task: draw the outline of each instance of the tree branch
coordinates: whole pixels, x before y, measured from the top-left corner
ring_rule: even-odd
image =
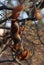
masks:
[[[14,9],[6,6],[0,6],[0,10],[6,9],[7,10],[12,10]]]
[[[27,20],[27,21],[30,20],[36,20],[36,18],[28,18],[24,19],[20,19],[22,20],[17,19],[19,23],[20,22]],[[0,24],[2,24],[2,23],[7,21],[7,20],[11,18],[11,16],[5,19],[0,21]]]
[[[4,4],[1,2],[0,3],[1,4],[4,6],[0,6],[0,10],[6,9],[7,10],[12,10],[13,8],[8,7]]]

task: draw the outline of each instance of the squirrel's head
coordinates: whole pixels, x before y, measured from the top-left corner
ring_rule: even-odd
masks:
[[[23,9],[22,5],[18,5],[18,6],[13,8],[12,15],[11,19],[12,18],[13,19],[17,19],[20,14],[21,10]]]

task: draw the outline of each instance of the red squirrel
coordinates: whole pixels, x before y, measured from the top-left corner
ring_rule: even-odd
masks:
[[[21,31],[20,30],[20,26],[18,24],[18,20],[17,19],[20,14],[21,10],[23,9],[22,5],[18,5],[18,6],[13,8],[11,19],[12,20],[11,31],[11,35],[14,42],[14,45],[10,46],[12,45],[9,46],[13,49],[15,48],[16,50],[20,49],[21,52],[22,50],[22,54],[18,54],[18,58],[21,60],[22,60],[28,56],[29,55],[27,50],[25,50],[23,49],[23,45],[18,43],[20,42],[18,41],[21,41],[21,37],[20,35]],[[21,43],[22,43],[23,42],[21,42]]]

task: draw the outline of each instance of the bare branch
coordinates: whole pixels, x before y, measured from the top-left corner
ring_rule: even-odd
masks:
[[[0,10],[6,9],[7,10],[11,10],[14,9],[6,6],[0,6]]]
[[[30,20],[36,20],[36,18],[27,18],[25,19],[20,19],[22,20],[16,19],[20,22],[27,20],[27,21]],[[5,19],[0,21],[0,24],[2,24],[2,23],[7,21],[8,19],[12,20],[10,19],[11,17],[12,16],[9,17]]]

